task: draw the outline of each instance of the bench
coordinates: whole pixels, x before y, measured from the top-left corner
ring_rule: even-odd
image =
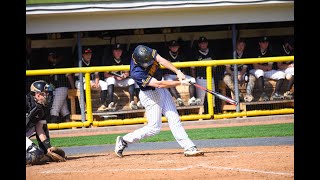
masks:
[[[255,85],[253,89],[252,94],[254,98],[252,102],[246,102],[240,101],[240,110],[245,111],[249,110],[268,109],[274,109],[288,107],[294,107],[294,100],[278,100],[262,101],[258,101],[260,93],[259,95],[257,85],[255,82]],[[275,89],[275,87],[276,81],[271,79],[265,79],[265,91],[268,97],[271,97]],[[219,89],[221,93],[222,94],[226,96],[230,97],[235,100],[235,96],[226,85],[222,79],[220,82],[219,80]],[[236,106],[229,104],[222,100],[221,104],[221,108],[223,112],[231,111],[235,111],[236,110]],[[243,84],[239,84],[239,93],[246,94],[246,85],[244,82]],[[284,93],[284,87],[287,87],[288,80],[285,80],[282,87],[283,87],[280,91],[280,93]],[[294,87],[289,91],[294,91]]]
[[[130,109],[129,104],[129,94],[128,87],[115,87],[114,92],[114,101],[116,104],[116,111],[97,111],[100,105],[100,90],[96,90],[92,89],[91,91],[92,101],[92,108],[93,120],[96,121],[110,119],[120,119],[140,117],[144,117],[145,109],[140,109],[134,110]],[[204,110],[203,105],[195,106],[191,106],[187,105],[189,98],[189,90],[188,86],[184,86],[178,85],[177,89],[181,96],[181,99],[183,99],[185,106],[177,106],[177,108],[179,115],[198,114],[202,114]],[[77,107],[79,110],[79,106],[77,102],[80,102],[80,90],[74,89],[68,89],[68,98],[70,99],[71,111],[70,119],[73,121],[81,120],[81,114],[77,114]],[[136,96],[135,99],[137,101]]]

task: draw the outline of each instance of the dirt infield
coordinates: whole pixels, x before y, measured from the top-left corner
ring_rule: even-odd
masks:
[[[262,146],[240,147],[208,148],[203,148],[205,155],[198,157],[184,157],[181,149],[156,150],[152,151],[124,151],[124,158],[119,158],[112,152],[108,152],[97,154],[86,154],[69,156],[67,162],[54,163],[54,162],[43,165],[29,166],[26,167],[26,180],[47,180],[51,179],[60,180],[65,179],[72,180],[93,179],[97,180],[108,179],[198,179],[275,179],[294,179],[294,146],[287,146]]]

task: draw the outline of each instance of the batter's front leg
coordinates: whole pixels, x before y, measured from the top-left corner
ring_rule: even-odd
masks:
[[[145,107],[146,111],[146,115],[148,123],[147,125],[139,129],[138,129],[131,133],[126,134],[123,138],[128,144],[139,142],[142,139],[153,136],[159,133],[161,129],[162,123],[161,119],[162,117],[162,109],[160,105],[160,104],[149,98],[150,96],[146,96],[145,94],[140,96],[141,104]],[[155,96],[155,92],[152,92],[151,96]],[[160,99],[158,98],[153,98],[156,99]]]
[[[171,96],[170,95],[169,91],[167,89],[163,89],[162,99],[166,99],[166,100],[163,105],[163,109],[162,113],[164,114],[168,121],[169,126],[174,137],[181,147],[185,149],[184,150],[188,149],[191,147],[195,146],[193,142],[190,139],[185,131],[184,127],[183,127],[178,113],[175,105],[172,99],[173,98],[167,98]]]

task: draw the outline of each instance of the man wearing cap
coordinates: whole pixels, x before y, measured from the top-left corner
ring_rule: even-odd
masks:
[[[254,97],[252,95],[252,90],[254,86],[255,81],[255,77],[251,74],[250,74],[248,69],[248,65],[244,64],[238,64],[237,67],[238,75],[237,77],[239,84],[243,85],[244,83],[246,86],[246,93],[244,97],[243,97],[242,93],[239,92],[239,99],[242,100],[242,99],[246,102],[250,102],[252,101]],[[223,81],[227,86],[233,93],[235,92],[235,88],[234,83],[235,78],[234,73],[235,69],[234,65],[225,65],[226,69],[224,73]],[[236,48],[235,52],[236,56],[236,59],[244,58],[248,58],[248,56],[245,46],[246,48],[246,43],[244,39],[238,39],[236,43]]]
[[[260,101],[268,101],[269,99],[265,92],[264,81],[264,77],[267,78],[272,79],[277,81],[276,84],[275,90],[272,96],[271,97],[272,100],[277,100],[284,99],[283,95],[280,94],[280,90],[283,84],[284,79],[285,77],[285,73],[281,71],[273,69],[273,62],[269,62],[267,63],[257,63],[253,64],[253,68],[249,72],[254,75],[257,79],[256,81],[258,88],[261,93],[259,100]],[[253,57],[257,58],[264,57],[272,57],[273,55],[270,49],[269,44],[269,38],[265,36],[259,39],[259,47],[256,52],[256,53]]]
[[[164,53],[163,57],[171,62],[182,62],[186,60],[186,56],[180,50],[180,44],[175,40],[171,40],[168,46],[169,50]],[[188,105],[199,105],[202,101],[198,98],[196,98],[196,91],[195,86],[189,86],[189,95],[190,99],[188,101]],[[169,90],[172,96],[174,96],[179,106],[183,106],[184,104],[183,100],[182,100],[180,95],[176,88],[177,87],[170,87]],[[164,80],[172,81],[177,79],[177,75],[175,73],[170,70],[164,68],[163,72],[164,76]],[[196,83],[195,78],[194,78],[190,76],[186,75],[186,72],[189,72],[189,68],[181,68],[182,71],[185,75],[186,79],[190,79],[191,82]]]
[[[282,62],[278,62],[277,65],[278,68],[285,73],[285,76],[288,81],[288,86],[286,87],[286,91],[284,94],[284,98],[287,99],[293,99],[293,92],[290,91],[293,86],[294,82],[294,62],[292,61],[286,61]],[[280,56],[293,56],[294,54],[294,45],[293,38],[286,38],[282,41],[281,52]]]
[[[129,71],[119,71],[117,72],[113,72],[115,73],[121,76],[121,77],[113,75],[108,72],[104,72],[105,81],[108,85],[108,95],[109,97],[108,108],[115,108],[116,106],[113,96],[114,91],[114,87],[128,87],[129,85],[129,93],[130,99],[129,97],[130,102],[129,106],[132,110],[133,109],[143,108],[139,100],[139,98],[137,94],[138,102],[137,104],[134,100],[134,97],[135,93],[138,93],[139,88],[138,86],[133,79],[129,77]],[[130,57],[125,54],[123,50],[124,50],[123,45],[122,45],[118,43],[113,45],[112,46],[112,55],[105,59],[105,60],[102,65],[109,66],[114,66],[129,65],[130,63]]]
[[[195,53],[194,52],[195,57],[193,59],[200,61],[208,60],[212,60],[216,59],[213,52],[208,46],[208,40],[206,37],[202,36],[201,36],[198,41],[198,47]],[[191,70],[192,76],[196,78],[196,83],[200,85],[200,86],[207,87],[206,71],[206,67],[205,66],[203,67],[191,67]],[[204,104],[205,111],[207,111],[207,104],[205,103],[204,102],[207,93],[204,91],[197,91],[197,97],[201,99],[201,104]],[[213,74],[214,72],[214,68],[213,66],[212,77],[212,90],[215,91],[215,86]],[[214,96],[212,96],[213,106],[215,105],[214,100]]]
[[[99,73],[100,72],[90,73],[90,84],[92,89],[101,89],[100,97],[100,101],[101,105],[98,109],[98,111],[102,111],[107,109],[107,107],[105,103],[106,102],[107,94],[107,89],[108,87],[106,82],[102,80],[100,80]],[[82,67],[89,67],[94,66],[98,66],[101,64],[98,64],[92,60],[92,49],[88,47],[83,47],[82,50],[82,60],[81,58],[82,63]],[[76,73],[75,76],[77,80],[76,81],[76,88],[79,89],[80,89],[79,73]],[[85,89],[85,78],[83,76],[84,87],[84,91]]]
[[[52,106],[50,112],[51,117],[49,122],[52,123],[59,123],[60,121],[59,115],[61,114],[65,122],[70,122],[70,112],[68,107],[67,100],[68,89],[75,89],[74,80],[72,74],[55,74],[49,76],[48,83],[52,84],[55,88],[53,92],[53,101]],[[56,51],[54,50],[50,50],[48,56],[48,63],[49,69],[62,68],[66,68],[71,67],[71,61],[69,64],[62,56],[58,56]]]

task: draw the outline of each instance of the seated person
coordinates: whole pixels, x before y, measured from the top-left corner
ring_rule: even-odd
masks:
[[[136,90],[138,87],[133,79],[129,77],[129,71],[121,71],[117,72],[112,72],[118,74],[119,76],[115,75],[111,73],[107,72],[104,73],[105,81],[106,83],[107,81],[108,89],[108,95],[109,97],[108,108],[116,108],[116,104],[115,104],[113,96],[114,91],[114,87],[125,87],[129,86],[130,102],[129,108],[134,109],[143,108],[143,107],[139,101],[139,96],[137,96],[138,100],[138,104],[134,101],[134,97]],[[129,65],[130,63],[130,57],[129,57],[122,51],[124,50],[122,45],[118,43],[113,45],[112,46],[112,55],[104,60],[103,65],[108,66],[112,66]]]
[[[106,103],[107,93],[107,89],[108,87],[106,82],[102,80],[100,80],[99,73],[97,72],[90,74],[90,85],[92,89],[101,89],[100,100],[101,105],[98,109],[98,111],[106,110],[107,108]],[[83,47],[82,50],[82,67],[88,67],[101,65],[92,60],[92,51],[91,49],[87,47]],[[80,89],[80,75],[81,74],[77,73],[75,75],[76,80],[75,84],[77,89]],[[84,91],[85,89],[85,77],[84,73],[83,75]],[[86,98],[83,99],[86,101]],[[78,63],[79,62],[75,63],[78,64]]]
[[[179,43],[175,40],[173,40],[169,42],[169,47],[168,45],[169,50],[164,53],[163,57],[171,62],[181,62],[186,60],[186,56],[180,51],[180,47]],[[191,85],[190,87],[189,85],[189,95],[190,99],[188,101],[188,105],[200,105],[201,101],[199,98],[196,98],[196,91],[195,86]],[[184,105],[183,99],[182,101],[180,94],[177,90],[176,87],[170,87],[169,90],[172,96],[176,98],[177,103],[180,107]],[[163,76],[164,80],[172,81],[177,80],[177,75],[173,72],[169,70],[165,69],[163,71]],[[192,77],[188,75],[186,75],[186,72],[188,68],[182,68],[179,70],[182,70],[186,77],[186,79],[190,79],[191,82],[196,83],[195,78]]]
[[[202,36],[198,39],[197,47],[193,53],[192,51],[192,58],[189,59],[198,60],[200,64],[202,62],[200,61],[215,60],[216,60],[216,56],[213,49],[209,47],[209,41],[206,37]],[[206,66],[202,66],[200,67],[191,67],[191,75],[196,79],[196,83],[203,87],[207,88]],[[207,113],[208,111],[208,103],[204,103],[207,102],[207,93],[202,90],[198,90],[200,91],[196,91],[197,95],[197,97],[201,99],[201,105],[204,105],[204,112]],[[212,90],[215,91],[215,81],[214,76],[215,68],[213,65],[212,70],[212,79],[211,77],[212,83]],[[215,99],[213,95],[212,97],[213,107],[215,107]]]
[[[284,62],[278,62],[277,65],[278,68],[285,73],[285,76],[288,81],[289,81],[288,85],[284,94],[284,98],[287,99],[293,99],[293,92],[290,91],[293,86],[294,82],[294,62],[292,61],[286,61]],[[294,48],[293,39],[287,38],[283,41],[281,48],[281,56],[293,56],[294,54]]]
[[[272,100],[275,100],[284,99],[284,96],[280,94],[280,90],[283,84],[285,76],[284,72],[277,70],[273,69],[273,62],[270,62],[266,63],[259,63],[253,64],[253,68],[249,72],[254,75],[257,79],[258,90],[259,89],[261,93],[259,100],[260,101],[268,101],[269,99],[265,92],[264,82],[264,78],[267,78],[272,79],[277,81],[276,84],[275,90],[272,96],[271,97]],[[269,38],[267,37],[262,37],[259,41],[259,47],[257,52],[256,53],[253,57],[272,57],[273,55],[270,49],[269,48]]]
[[[243,98],[245,102],[250,102],[253,100],[252,91],[255,81],[255,77],[251,74],[248,73],[248,66],[245,64],[237,64],[238,76],[238,80],[239,84],[247,83],[246,86],[246,94],[244,98]],[[227,86],[233,93],[235,92],[234,79],[234,65],[226,65],[226,70],[224,74],[225,74],[223,80]],[[246,44],[244,40],[239,38],[236,44],[236,57],[237,59],[244,58],[248,58],[248,56],[245,50]],[[242,98],[241,94],[239,91],[240,101]]]

